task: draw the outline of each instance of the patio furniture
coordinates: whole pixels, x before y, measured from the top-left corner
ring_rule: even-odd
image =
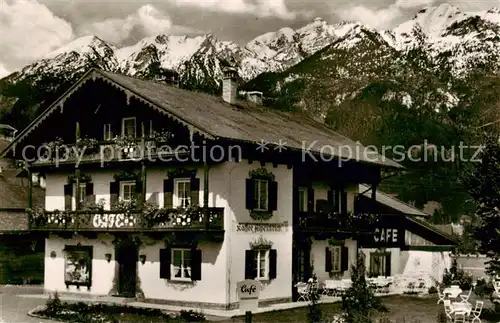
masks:
[[[438,295],[438,299],[437,304],[440,304],[440,302],[444,302],[446,297],[446,294],[443,293],[439,287],[437,289]]]
[[[444,289],[443,293],[446,295],[448,295],[448,297],[455,298],[460,294],[462,293],[462,290],[456,285],[452,285],[451,287],[447,288]]]
[[[476,304],[474,309],[472,309],[470,313],[473,318],[471,322],[473,323],[477,321],[477,322],[481,323],[480,315],[481,315],[484,303],[483,301],[476,301]]]
[[[466,303],[468,303],[468,301],[470,297],[472,292],[472,288],[470,288],[469,291],[469,293],[465,295],[463,294],[459,295],[462,300],[461,302]]]
[[[332,280],[325,280],[323,283],[323,290],[322,295],[327,296],[336,296],[336,295],[338,292],[340,281]]]
[[[299,295],[297,302],[301,301],[309,301],[309,284],[307,283],[298,283],[294,286],[297,287],[297,291]]]
[[[452,309],[451,313],[455,314],[458,313],[462,313],[462,312],[468,315],[471,313],[472,309],[472,304],[468,303],[458,302],[454,302],[452,303],[451,304],[451,309]]]
[[[452,311],[451,305],[451,301],[447,299],[443,301],[444,310],[447,317],[450,321],[453,321],[453,319],[451,315]]]
[[[466,321],[466,313],[464,312],[456,312],[454,316],[454,323],[465,323]]]

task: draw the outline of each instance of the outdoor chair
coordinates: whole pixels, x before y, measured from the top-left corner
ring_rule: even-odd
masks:
[[[444,309],[447,319],[449,319],[452,323],[453,321],[453,319],[451,315],[452,309],[451,304],[451,300],[447,299],[443,301]]]
[[[466,312],[456,312],[454,316],[454,323],[465,323],[466,321]]]
[[[327,296],[335,296],[337,292],[338,288],[338,282],[334,280],[325,280],[323,283],[323,290],[322,295]]]
[[[441,288],[438,287],[437,289],[438,293],[438,299],[437,304],[441,304],[440,303],[445,301],[446,296],[441,289]]]
[[[299,294],[297,301],[309,301],[309,284],[305,283],[297,283],[296,285],[298,294]]]
[[[480,315],[481,315],[484,303],[483,301],[476,301],[476,304],[474,309],[472,309],[471,314],[473,317],[472,321],[471,322],[473,323],[477,321],[477,322],[481,323]]]
[[[469,291],[469,293],[465,295],[463,294],[460,295],[461,301],[463,303],[469,303],[468,301],[470,297],[472,292],[472,288],[470,288]]]

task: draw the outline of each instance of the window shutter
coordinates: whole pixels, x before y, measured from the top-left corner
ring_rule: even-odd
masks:
[[[86,197],[86,201],[89,202],[95,202],[95,197],[93,187],[93,183],[86,183],[85,189]]]
[[[327,272],[331,272],[332,270],[332,255],[331,251],[329,247],[325,247],[325,271]]]
[[[137,205],[140,206],[142,205],[144,201],[143,202],[142,188],[142,184],[143,182],[139,179],[137,179],[135,183],[135,193],[136,197]]]
[[[198,178],[191,178],[190,185],[190,195],[191,205],[196,206],[194,205],[199,205],[199,197],[200,183],[200,179]]]
[[[73,184],[65,184],[64,187],[65,204],[64,208],[66,209],[64,210],[71,210],[72,208],[72,202],[73,188]]]
[[[202,267],[201,269],[202,263],[202,255],[201,250],[197,249],[192,249],[192,253],[191,272],[191,278],[193,281],[197,281],[201,280],[201,273]]]
[[[278,185],[277,181],[270,181],[269,184],[269,202],[268,207],[269,211],[273,211],[277,210],[278,196]]]
[[[246,209],[253,210],[255,207],[254,188],[255,183],[253,179],[246,178]]]
[[[334,205],[334,191],[332,189],[328,189],[327,195],[328,205],[330,205],[333,209]]]
[[[164,208],[168,209],[172,209],[173,207],[173,180],[171,179],[166,179],[163,181],[164,201]]]
[[[269,252],[269,279],[275,279],[277,276],[277,250],[275,249],[270,249]]]
[[[333,193],[333,203],[335,212],[340,213],[340,192],[338,190],[334,190]]]
[[[167,249],[160,249],[160,278],[165,279],[170,279],[171,277],[170,269],[171,257],[171,253],[170,248],[165,248]]]
[[[119,195],[119,182],[115,181],[110,183],[110,203],[112,209],[116,204],[117,204]]]
[[[348,248],[343,246],[342,248],[341,246],[341,271],[347,271],[349,268],[349,250]]]
[[[299,210],[299,189],[297,185],[293,185],[293,197],[292,195],[293,201],[292,200],[293,205],[293,214],[298,214]]]
[[[257,270],[256,268],[254,250],[246,250],[245,253],[245,279],[252,279],[256,278],[257,274]]]
[[[386,276],[391,276],[391,255],[389,252],[389,254],[385,256],[386,263],[386,267],[385,276],[388,277]]]
[[[342,189],[341,196],[341,214],[347,214],[347,192],[346,192],[343,190]]]
[[[308,212],[310,213],[314,212],[314,200],[315,202],[314,195],[314,189],[311,187],[309,187],[308,190]]]

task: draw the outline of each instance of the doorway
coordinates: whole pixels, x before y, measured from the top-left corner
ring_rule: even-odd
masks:
[[[119,246],[117,246],[116,251],[116,260],[118,264],[119,268],[118,285],[118,292],[119,296],[124,297],[135,297],[136,293],[137,270],[138,252],[137,246],[135,244],[130,238],[121,242]]]

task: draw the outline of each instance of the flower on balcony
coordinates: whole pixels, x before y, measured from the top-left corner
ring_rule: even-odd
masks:
[[[106,203],[105,199],[101,198],[100,200],[96,202],[94,201],[83,201],[81,205],[81,210],[83,211],[96,212],[104,210],[105,203]]]
[[[131,211],[136,209],[137,205],[137,203],[135,199],[128,200],[124,200],[120,197],[118,201],[113,207],[114,208],[121,212],[125,213],[129,213]]]
[[[137,146],[137,138],[134,136],[117,136],[112,139],[113,142],[117,145],[122,148],[132,148],[136,146]]]
[[[77,147],[83,147],[87,150],[92,150],[98,147],[98,142],[96,139],[87,137],[83,137],[85,138],[78,138],[76,142]]]
[[[174,138],[174,133],[164,130],[160,130],[162,131],[155,131],[147,138],[158,142],[167,142],[173,138]]]
[[[142,208],[142,216],[147,226],[150,227],[168,222],[170,219],[170,215],[168,210],[161,208],[155,203],[148,202],[144,202]]]
[[[203,220],[200,216],[200,210],[199,206],[195,205],[190,205],[186,207],[179,207],[175,209],[174,208],[173,225],[178,226],[186,226],[190,225],[194,222],[197,221],[201,222]]]
[[[43,207],[41,206],[36,206],[33,208],[29,208],[25,210],[28,215],[30,223],[34,224],[38,226],[46,224],[48,220],[48,217]]]

